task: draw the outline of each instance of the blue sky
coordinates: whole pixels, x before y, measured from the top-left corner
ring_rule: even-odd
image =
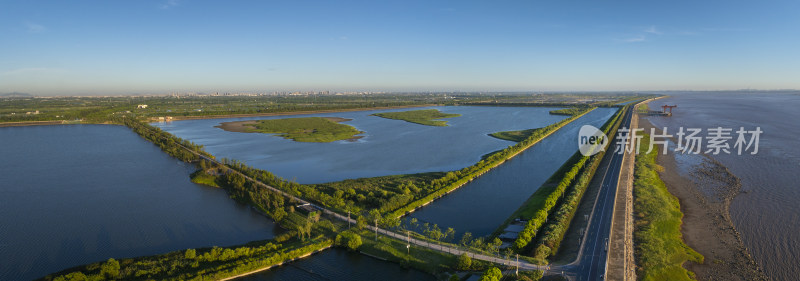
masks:
[[[0,93],[17,91],[40,95],[156,94],[173,92],[256,91],[288,90],[493,91],[649,90],[774,89],[800,88],[800,1],[529,1],[202,1],[198,0],[122,1],[4,1],[0,2]]]

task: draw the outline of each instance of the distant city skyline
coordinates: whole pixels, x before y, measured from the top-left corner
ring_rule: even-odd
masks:
[[[88,95],[167,94],[173,92],[368,91],[392,92],[409,91],[642,91],[681,90],[800,89],[800,5],[798,1],[661,1],[389,1],[246,1],[242,3],[190,0],[162,0],[154,1],[6,1],[0,4],[0,93],[20,92],[35,95]]]

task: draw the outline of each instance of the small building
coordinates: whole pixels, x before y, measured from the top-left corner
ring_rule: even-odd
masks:
[[[136,108],[141,109],[145,109],[149,106],[146,104],[140,104],[136,106],[138,107]]]

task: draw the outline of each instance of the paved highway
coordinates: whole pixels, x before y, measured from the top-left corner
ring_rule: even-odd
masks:
[[[615,204],[616,192],[624,154],[615,153],[616,140],[614,139],[609,147],[610,149],[606,155],[611,157],[602,179],[602,185],[594,204],[593,210],[590,216],[589,225],[585,235],[581,243],[582,246],[577,259],[572,263],[564,267],[574,274],[577,280],[603,280],[606,272],[606,263],[608,256],[608,241],[611,232],[613,209]],[[632,114],[632,110],[628,110],[620,127],[625,127],[629,128]]]

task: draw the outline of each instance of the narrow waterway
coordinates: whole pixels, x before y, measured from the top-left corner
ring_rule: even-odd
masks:
[[[578,150],[578,132],[583,125],[591,125],[599,128],[616,112],[617,108],[598,108],[562,128],[532,147],[448,195],[412,213],[408,218],[416,218],[422,223],[437,224],[442,230],[452,226],[457,233],[470,232],[476,237],[490,234],[544,183],[568,159]]]

